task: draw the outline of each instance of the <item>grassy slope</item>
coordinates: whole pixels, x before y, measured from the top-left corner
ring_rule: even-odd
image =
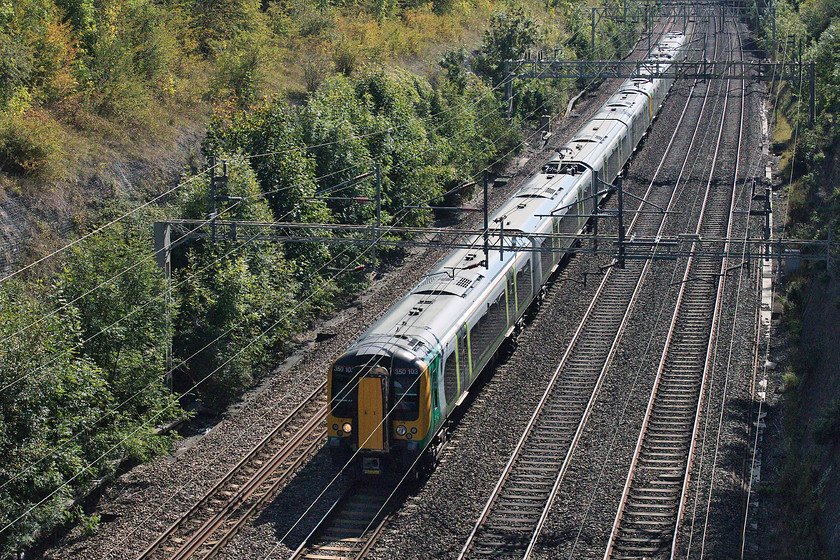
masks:
[[[44,254],[89,222],[96,222],[104,206],[131,206],[171,187],[186,167],[201,167],[200,144],[213,107],[236,95],[231,75],[241,68],[243,57],[254,55],[254,71],[248,74],[249,95],[254,99],[279,97],[304,103],[307,92],[336,70],[352,71],[366,64],[396,65],[426,75],[436,64],[445,48],[463,46],[470,50],[478,48],[490,14],[501,5],[493,0],[454,1],[445,15],[435,14],[431,3],[414,8],[393,8],[391,14],[380,17],[360,7],[316,9],[311,1],[297,0],[283,3],[271,3],[242,41],[251,43],[244,48],[234,39],[209,56],[192,55],[174,63],[165,92],[130,89],[117,97],[118,110],[103,110],[79,94],[33,104],[18,127],[36,143],[42,142],[46,149],[41,167],[31,173],[0,166],[0,244],[7,248],[0,256],[0,273],[8,273],[27,260]],[[527,8],[543,20],[551,19],[542,3],[534,3]]]

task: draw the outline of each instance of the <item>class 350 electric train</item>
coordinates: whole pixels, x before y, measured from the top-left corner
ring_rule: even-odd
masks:
[[[404,472],[416,468],[422,453],[435,449],[445,434],[443,427],[455,408],[460,405],[481,371],[489,363],[559,263],[572,242],[571,235],[553,237],[545,234],[575,234],[582,231],[589,215],[632,154],[662,104],[673,80],[654,78],[642,71],[640,76],[626,80],[601,109],[490,218],[489,258],[485,260],[483,235],[469,241],[475,248],[454,250],[334,362],[328,374],[329,413],[327,418],[328,446],[339,461],[366,475]],[[684,58],[686,40],[683,34],[669,32],[650,54],[665,69],[670,62]]]

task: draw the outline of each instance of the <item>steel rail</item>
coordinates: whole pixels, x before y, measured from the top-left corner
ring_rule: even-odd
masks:
[[[527,560],[531,555],[535,547],[543,526],[548,517],[553,501],[558,491],[574,449],[574,446],[569,451],[549,497],[523,559]],[[668,209],[672,207],[678,186],[682,179],[688,159],[698,134],[700,127],[695,125],[686,153],[684,160],[677,179],[674,184],[674,189],[668,204]],[[661,162],[652,179],[651,184],[655,181],[676,138],[688,107],[691,95],[689,93],[685,106],[672,135]],[[624,320],[628,319],[632,309],[641,284],[646,277],[652,265],[653,259],[647,259],[639,280],[639,284],[633,294]],[[602,376],[611,364],[613,355],[617,348],[623,329],[623,324],[613,344],[608,361],[603,365]],[[709,95],[709,88],[707,88],[704,95],[703,103],[698,121],[702,118]],[[666,221],[664,218],[656,235],[658,239],[665,228]],[[587,414],[578,429],[579,434],[583,430],[589,411],[587,409]],[[692,92],[696,84],[701,80],[695,80],[692,86]],[[576,435],[576,445],[579,435]]]
[[[179,551],[190,545],[201,534],[206,542],[208,524],[217,517],[219,512],[232,509],[256,491],[253,483],[258,478],[266,479],[271,473],[267,473],[267,465],[273,465],[274,469],[278,468],[283,461],[277,462],[276,458],[283,455],[287,457],[305,438],[304,436],[312,433],[312,426],[316,425],[326,417],[325,393],[326,380],[292,411],[220,480],[211,488],[185,513],[144,550],[137,560],[147,560],[153,558],[178,558],[184,555]],[[295,432],[290,440],[284,439],[287,432],[295,429],[296,424],[300,422],[304,412],[316,408],[309,422]],[[196,527],[206,510],[215,510],[215,514],[207,521]],[[264,457],[264,452],[269,452],[271,456],[267,463]]]
[[[596,305],[599,301],[611,277],[612,268],[610,268],[602,280],[561,361],[557,367],[542,397],[524,430],[462,550],[459,558],[464,558],[471,550],[479,532],[487,521],[488,517],[525,446],[528,439],[533,433],[543,412],[560,375],[565,369],[570,358],[578,348],[583,332],[589,323]],[[539,517],[530,537],[524,557],[528,558],[532,552],[554,499],[570,463],[571,458],[590,415],[607,370],[615,353],[643,281],[651,265],[651,261],[647,259],[638,277],[618,326],[615,336],[605,359],[599,371],[578,425]],[[687,96],[685,105],[669,141],[666,151],[643,198],[648,199],[654,186],[655,180],[663,166],[667,156],[671,151],[691,101],[691,96]],[[668,200],[668,209],[672,206],[680,179],[678,178]],[[660,237],[665,226],[668,213],[664,213],[655,238]],[[637,213],[628,230],[633,231],[641,214]],[[679,177],[685,168],[690,148],[684,159]],[[692,137],[693,142],[699,127],[695,126]],[[703,108],[708,94],[704,97]],[[657,248],[653,245],[651,251]]]
[[[688,495],[691,469],[699,432],[703,400],[703,391],[701,390],[695,415],[695,424],[692,431],[691,444],[686,464],[687,466],[672,540],[671,559],[675,558],[680,527]],[[714,368],[715,361],[713,356],[715,337],[720,318],[720,307],[724,299],[724,291],[726,284],[726,272],[728,268],[728,256],[723,256],[719,271],[720,276],[713,315],[713,322],[705,361],[706,365],[703,373],[704,383],[710,369]],[[745,89],[742,85],[739,121],[739,128],[735,164],[731,189],[731,202],[727,223],[726,239],[730,239],[732,235],[740,160],[740,149],[743,137],[743,130],[745,99]],[[743,55],[741,37],[736,23],[735,28],[739,46],[739,51]],[[711,500],[711,489],[714,482],[713,478],[715,465],[713,464],[709,498]],[[708,513],[705,522],[708,524]],[[721,409],[721,423],[723,411]]]
[[[314,416],[306,426],[279,452],[260,468],[236,495],[198,530],[171,558],[175,560],[183,560],[192,556],[198,552],[202,558],[211,558],[229,541],[256,509],[286,481],[286,477],[307,458],[310,453],[320,446],[326,433],[326,428],[320,428],[326,413],[326,406],[322,417]],[[284,463],[286,467],[279,477],[272,476]],[[209,540],[221,528],[221,533],[215,541]],[[246,501],[253,496],[257,497],[251,504]],[[285,463],[292,456],[292,462]]]
[[[289,560],[346,560],[362,558],[370,551],[390,518],[390,513],[385,509],[399,487],[399,483],[382,487],[360,486],[350,488],[336,501],[292,554]]]
[[[612,557],[619,540],[621,528],[626,514],[640,459],[644,450],[655,407],[660,403],[659,397],[668,361],[673,355],[672,350],[679,321],[686,312],[683,302],[687,299],[689,287],[688,279],[695,267],[695,256],[691,255],[688,260],[680,287],[675,308],[646,410],[630,467],[604,556],[605,560]],[[702,407],[702,396],[704,392],[708,369],[708,357],[714,338],[720,310],[720,286],[723,282],[718,282],[718,296],[715,300],[706,352],[706,358],[701,375],[698,401],[695,408],[694,421],[689,440],[688,460],[683,474],[679,499],[677,503],[675,517],[680,518],[685,497],[684,493],[690,476],[690,457],[693,453],[697,418]],[[709,178],[707,182],[699,219],[694,233],[698,235],[707,223],[712,183],[723,140],[724,129],[727,121],[728,93],[731,83],[727,81],[727,87],[715,151],[711,164]],[[626,537],[632,540],[641,540],[653,548],[652,554],[659,548],[654,534],[652,539]],[[675,551],[674,547],[679,527],[676,520],[671,537],[671,559]],[[734,197],[730,195],[727,219],[730,229],[734,208]],[[658,495],[669,492],[665,489],[649,490],[661,500],[667,498]],[[644,554],[638,549],[628,554],[633,555]],[[726,271],[725,258],[720,270]],[[739,123],[739,137],[743,124],[742,119]],[[656,522],[647,521],[647,525],[656,525]]]

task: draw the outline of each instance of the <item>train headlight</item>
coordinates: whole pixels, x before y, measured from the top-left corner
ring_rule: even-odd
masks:
[[[338,424],[334,424],[333,423],[332,428],[334,431],[338,431],[339,429],[339,428]]]
[[[417,428],[416,427],[412,427],[411,429],[411,433],[414,434],[418,433],[417,432]]]
[[[342,427],[343,431],[348,434],[352,432],[352,425],[349,423],[345,423]]]
[[[398,425],[396,428],[396,433],[401,436],[405,436],[407,431],[405,426],[403,425]]]

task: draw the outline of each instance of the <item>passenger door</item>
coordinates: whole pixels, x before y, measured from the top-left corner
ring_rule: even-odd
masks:
[[[358,412],[358,445],[360,449],[387,451],[387,440],[385,436],[385,425],[383,412],[387,401],[387,371],[383,368],[377,367],[360,380],[357,392]]]

